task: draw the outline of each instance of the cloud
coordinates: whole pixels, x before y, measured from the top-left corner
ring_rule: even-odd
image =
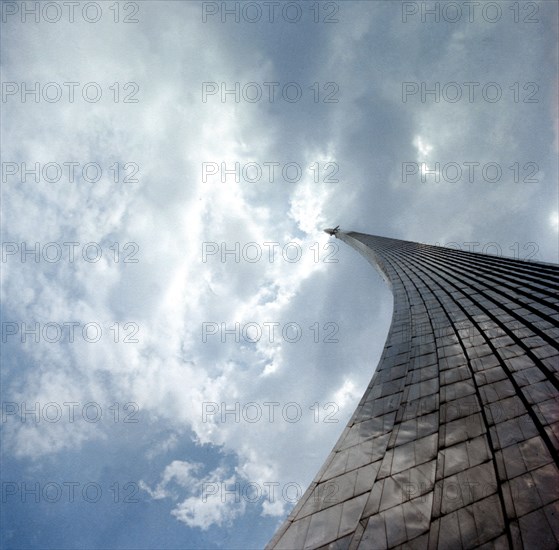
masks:
[[[158,500],[169,498],[181,501],[172,509],[171,514],[179,521],[189,526],[207,530],[211,527],[227,524],[243,513],[245,505],[239,485],[234,476],[227,476],[224,467],[219,467],[203,476],[196,477],[196,473],[202,469],[202,465],[176,460],[167,466],[163,472],[161,480],[153,490],[142,480],[139,484],[140,488],[148,493],[153,499]],[[184,498],[185,493],[190,496]]]

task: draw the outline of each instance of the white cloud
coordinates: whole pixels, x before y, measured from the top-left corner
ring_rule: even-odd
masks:
[[[549,221],[552,229],[556,231],[559,231],[559,211],[558,213],[557,211],[552,213],[549,217]]]
[[[161,480],[153,490],[142,480],[139,484],[140,488],[148,493],[153,499],[160,500],[166,498],[180,501],[171,512],[173,516],[190,527],[195,527],[206,530],[213,526],[219,526],[229,523],[245,511],[244,488],[242,490],[239,482],[233,475],[228,475],[223,467],[218,467],[206,475],[198,476],[194,475],[201,470],[202,465],[175,460],[166,467]],[[184,493],[188,495],[185,499]]]
[[[104,178],[95,185],[79,179],[73,184],[21,184],[6,196],[6,240],[31,243],[55,241],[100,242],[104,247],[100,262],[8,264],[4,289],[5,305],[13,320],[98,322],[106,337],[91,345],[77,337],[75,343],[25,345],[25,360],[32,367],[11,381],[10,395],[18,402],[96,401],[106,408],[116,401],[137,403],[148,426],[160,423],[180,433],[191,430],[199,443],[210,443],[235,455],[249,479],[263,483],[293,476],[288,460],[304,436],[326,448],[336,435],[327,425],[314,426],[310,437],[305,434],[311,420],[304,388],[293,392],[293,381],[302,365],[295,358],[302,346],[264,338],[254,345],[201,341],[201,323],[299,323],[311,338],[307,326],[320,319],[321,301],[295,308],[303,285],[329,266],[316,259],[329,238],[320,230],[330,222],[323,212],[334,199],[336,185],[316,184],[308,167],[315,162],[336,162],[333,145],[311,146],[294,159],[304,168],[301,183],[286,186],[277,182],[260,187],[216,179],[201,182],[201,162],[265,162],[283,159],[266,106],[201,104],[198,97],[200,80],[276,80],[272,64],[248,49],[246,54],[254,60],[241,75],[229,61],[228,44],[217,40],[200,56],[197,42],[183,43],[184,34],[166,35],[165,41],[179,52],[175,58],[158,58],[147,38],[137,41],[134,27],[119,35],[107,34],[104,48],[90,52],[88,63],[72,73],[72,53],[62,42],[47,42],[51,57],[61,59],[60,72],[48,79],[108,82],[138,80],[141,100],[139,105],[15,105],[6,125],[18,135],[37,136],[6,147],[6,158],[29,162],[99,161],[105,168]],[[92,425],[83,420],[31,426],[23,425],[14,418],[6,426],[8,445],[17,456],[37,459],[96,440],[110,441],[113,432],[105,421]],[[202,422],[202,403],[298,402],[310,416],[299,423],[260,424]],[[279,242],[274,263],[200,261],[203,242]],[[214,512],[208,503],[196,504],[191,496],[174,511],[180,521],[201,527],[233,517],[226,504]],[[30,54],[25,73],[15,66],[4,67],[7,79],[41,78],[46,75],[40,53],[45,43],[28,44],[23,36],[11,36],[15,48],[20,42]],[[105,167],[115,162],[137,162],[139,183],[115,185]],[[125,322],[137,323],[139,343],[113,343],[111,328],[117,320],[122,328]],[[115,263],[110,244],[138,243],[137,264]],[[154,498],[166,497],[169,483],[179,483],[180,470],[165,470],[162,483],[149,491]],[[293,242],[304,252],[301,261],[292,264],[280,255],[284,244]],[[88,47],[94,29],[71,30],[77,47]],[[130,63],[123,73],[119,64],[106,64],[107,55],[117,48]],[[147,452],[148,460],[173,448],[177,441],[173,436]],[[188,29],[203,42],[206,31],[191,24]],[[280,513],[284,504],[266,505],[267,513]],[[162,25],[161,14],[154,11],[152,24]],[[311,348],[300,355],[310,361],[316,350]],[[309,464],[302,475],[308,479],[314,467]],[[185,77],[168,77],[183,70]]]

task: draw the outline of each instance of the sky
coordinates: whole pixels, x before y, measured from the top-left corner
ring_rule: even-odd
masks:
[[[257,549],[266,544],[313,478],[351,416],[377,365],[392,318],[392,294],[363,257],[322,231],[330,227],[545,262],[559,262],[557,55],[557,2],[419,2],[379,1],[208,2],[149,1],[127,2],[2,2],[1,40],[2,242],[1,462],[2,478],[1,547],[8,549]]]

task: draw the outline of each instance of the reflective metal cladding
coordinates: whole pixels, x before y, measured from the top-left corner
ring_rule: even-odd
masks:
[[[559,541],[559,269],[557,265],[521,261],[345,231],[326,230],[356,249],[379,270],[393,291],[394,303],[392,323],[379,365],[354,414],[315,479],[266,548],[283,549],[488,548],[556,549]]]

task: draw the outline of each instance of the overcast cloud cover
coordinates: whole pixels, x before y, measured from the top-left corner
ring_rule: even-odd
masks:
[[[64,2],[49,2],[49,10],[22,16],[35,2],[3,2],[1,30],[2,136],[2,548],[261,548],[269,539],[321,465],[348,420],[374,371],[390,324],[393,298],[365,259],[321,231],[339,224],[341,228],[435,244],[477,242],[476,249],[558,263],[557,2],[494,2],[483,12],[456,1],[462,16],[443,2],[439,19],[421,13],[435,3],[385,1],[281,2],[268,22],[269,3],[260,3],[262,20],[250,23],[258,9],[234,2],[92,2],[84,18],[80,2],[71,23]],[[75,181],[53,171],[23,180],[21,168],[77,162]],[[264,170],[258,183],[228,173],[222,182],[221,163],[232,169],[236,162]],[[402,176],[414,163],[441,164],[440,182],[431,174]],[[100,101],[84,101],[81,90],[92,81],[103,91]],[[97,243],[103,255],[94,263],[82,258],[85,243]],[[302,98],[291,103],[281,92],[287,82],[300,86]],[[221,332],[221,322],[231,329],[253,323],[239,339]],[[103,169],[98,182],[81,170],[90,161]],[[440,96],[421,97],[421,82],[431,89],[439,82]],[[219,97],[221,83],[231,91],[238,81],[242,95]],[[21,96],[22,82],[32,89],[37,81],[41,94]],[[39,242],[40,254],[21,257],[22,242],[31,250]],[[221,256],[222,242],[246,254]],[[67,82],[77,82],[74,102],[69,102]],[[40,330],[22,341],[23,324]],[[241,413],[221,419],[222,404]],[[269,82],[278,82],[274,101],[268,101]],[[268,181],[268,163],[279,163],[272,182]],[[137,165],[136,182],[122,181],[133,167]],[[471,183],[466,163],[479,163]],[[81,335],[85,323],[94,323],[87,339]],[[79,242],[70,263],[68,242]],[[463,168],[462,178],[454,182],[455,164]],[[220,173],[203,175],[203,165],[216,168]],[[239,9],[239,22],[222,12]],[[21,417],[23,405],[39,412]],[[68,323],[78,323],[71,343]],[[503,170],[499,181],[495,181],[495,163]],[[219,331],[203,338],[203,327]],[[272,343],[266,331],[276,326]]]

